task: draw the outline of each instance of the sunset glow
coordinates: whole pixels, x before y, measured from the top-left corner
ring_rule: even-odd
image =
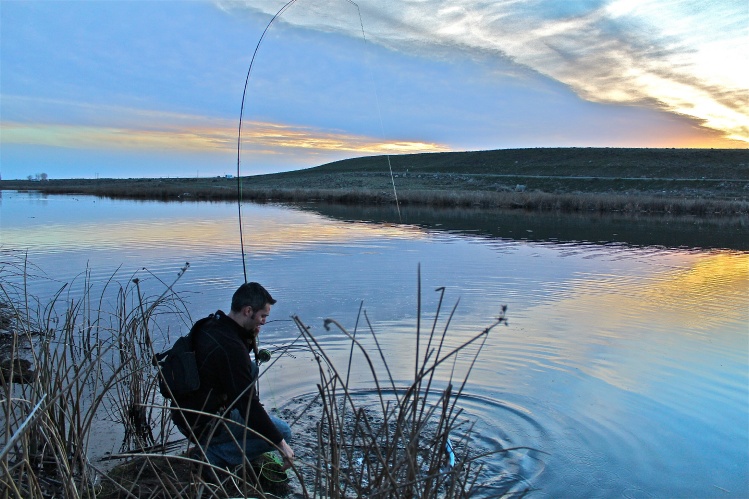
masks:
[[[4,123],[0,129],[5,143],[88,149],[149,150],[172,150],[186,152],[194,151],[232,153],[236,150],[236,130],[228,122],[224,128],[165,126],[161,128],[152,125],[147,129],[135,129],[66,125],[49,125],[13,123]],[[380,139],[277,124],[255,122],[246,124],[243,133],[245,145],[249,144],[254,148],[273,150],[284,149],[310,149],[318,151],[346,151],[355,154],[397,154],[417,152],[435,152],[448,150],[447,146],[431,143],[398,141],[394,142],[385,142]]]

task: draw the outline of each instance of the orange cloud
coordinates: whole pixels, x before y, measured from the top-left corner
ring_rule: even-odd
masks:
[[[236,148],[236,124],[225,120],[213,120],[195,117],[160,115],[165,120],[144,126],[103,126],[56,124],[3,123],[1,142],[7,144],[41,145],[69,148],[98,149],[178,151],[191,152],[233,152]],[[408,141],[398,140],[391,141],[365,136],[300,126],[262,122],[246,122],[243,127],[242,136],[243,147],[252,148],[254,153],[279,154],[289,150],[329,151],[348,152],[355,154],[398,154],[416,152],[434,152],[450,150],[446,146],[431,142]],[[153,113],[144,113],[143,117]]]

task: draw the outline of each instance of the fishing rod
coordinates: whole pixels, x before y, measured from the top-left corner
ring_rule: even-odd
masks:
[[[298,0],[290,0],[280,8],[265,27],[255,47],[248,69],[244,85],[240,109],[240,113],[238,125],[237,144],[237,201],[240,244],[244,282],[247,283],[246,256],[244,245],[242,214],[241,208],[242,204],[241,158],[241,144],[243,117],[248,85],[253,66],[261,44],[266,34],[275,20],[285,12],[285,11]],[[253,350],[257,364],[260,364],[260,356],[258,344],[258,335],[255,334],[253,340]]]
[[[246,76],[241,103],[239,120],[238,125],[237,148],[237,189],[240,242],[244,280],[246,284],[247,276],[245,250],[243,240],[242,215],[241,210],[242,199],[241,164],[241,145],[243,116],[248,85],[254,63],[261,44],[266,34],[275,20],[287,10],[291,6],[298,0],[290,0],[283,5],[268,23],[262,33],[255,47]]]
[[[244,281],[248,283],[246,264],[246,254],[244,244],[242,220],[242,209],[241,148],[243,118],[248,86],[255,60],[265,36],[273,23],[287,11],[298,0],[290,0],[278,10],[265,27],[255,47],[246,76],[242,96],[238,126],[237,143],[237,200],[240,243]],[[402,221],[391,162],[389,154],[386,154],[387,161],[393,189],[395,201],[399,219]],[[366,46],[367,40],[360,9],[358,4],[351,0],[344,0],[356,8],[363,40]],[[382,136],[384,136],[384,129],[380,104],[376,85],[374,85],[376,103]],[[370,70],[370,77],[374,83],[374,78]]]

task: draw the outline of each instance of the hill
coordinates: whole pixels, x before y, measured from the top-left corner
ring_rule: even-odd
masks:
[[[694,199],[748,200],[749,194],[749,150],[687,149],[648,149],[552,148],[416,154],[392,156],[376,156],[343,160],[300,171],[251,177],[246,185],[256,188],[278,187],[300,189],[318,188],[377,190],[393,190],[389,172],[392,168],[397,191],[427,191],[496,192],[519,191],[555,194],[592,194],[653,195]]]
[[[686,179],[690,178],[737,179],[749,180],[749,151],[733,149],[664,149],[580,148],[536,148],[462,152],[430,153],[390,156],[391,166],[397,171],[478,174],[524,176],[573,176],[623,178],[638,177]],[[387,163],[386,157],[382,156],[346,159],[302,171],[325,173],[340,172],[373,172],[382,171],[382,165]]]

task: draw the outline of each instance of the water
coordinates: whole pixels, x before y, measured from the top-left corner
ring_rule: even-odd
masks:
[[[492,323],[503,304],[508,305],[509,326],[494,328],[472,373],[461,407],[477,424],[473,445],[490,450],[523,445],[529,449],[491,458],[486,475],[488,496],[511,482],[514,491],[530,487],[529,497],[749,497],[749,231],[741,224],[714,225],[692,222],[462,212],[404,211],[402,224],[392,210],[309,206],[244,205],[243,210],[248,279],[262,282],[279,301],[262,336],[263,345],[274,346],[297,336],[289,317],[298,314],[342,366],[348,357],[348,344],[336,331],[325,331],[321,321],[331,316],[352,330],[362,301],[396,377],[405,382],[411,373],[414,356],[418,274],[420,267],[424,329],[431,328],[440,295],[435,289],[445,286],[443,311],[436,327],[444,328],[449,310],[460,300],[449,326],[448,344],[456,346]],[[33,282],[40,294],[51,293],[62,282],[80,283],[87,267],[94,282],[140,276],[143,287],[157,294],[187,261],[191,267],[177,285],[194,319],[228,306],[232,292],[243,280],[235,204],[114,201],[84,196],[45,196],[5,191],[1,203],[2,249],[22,249],[47,277]],[[267,407],[315,392],[316,365],[300,354],[279,361],[263,392]],[[468,354],[459,357],[455,370],[462,379],[471,359]],[[170,325],[174,332],[186,332],[183,323]],[[353,372],[354,379],[366,379],[363,372]]]

